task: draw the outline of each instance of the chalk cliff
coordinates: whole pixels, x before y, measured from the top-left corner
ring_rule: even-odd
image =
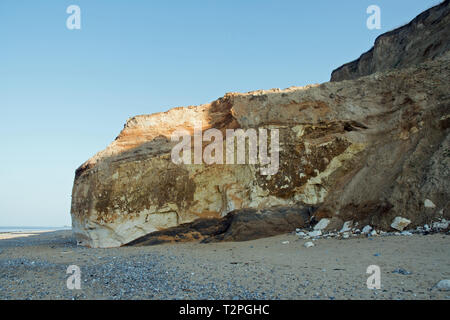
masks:
[[[438,216],[449,217],[450,169],[450,80],[449,25],[448,18],[449,0],[425,12],[402,29],[380,37],[370,55],[334,71],[331,82],[304,87],[264,90],[245,93],[229,93],[216,101],[196,107],[177,108],[161,113],[130,118],[116,140],[77,169],[73,189],[71,210],[73,229],[81,245],[96,247],[112,247],[124,245],[144,236],[198,220],[215,219],[228,227],[233,221],[228,213],[251,209],[251,216],[268,211],[273,213],[271,217],[285,227],[280,229],[267,227],[267,235],[296,229],[293,221],[304,224],[327,217],[340,221],[354,220],[388,230],[393,218],[399,216],[411,219],[412,226],[425,223]],[[171,151],[177,142],[171,142],[171,133],[181,129],[193,133],[195,123],[201,122],[203,130],[215,127],[223,132],[227,129],[279,129],[279,171],[273,175],[262,175],[259,164],[175,164],[171,159]],[[292,220],[279,218],[280,212],[292,212],[284,208],[297,208],[298,215]],[[424,207],[424,199],[430,199],[437,208]],[[245,240],[234,232],[228,239]],[[409,47],[406,56],[399,46]],[[382,55],[390,55],[391,61],[384,59]],[[266,235],[260,230],[251,234]],[[434,32],[432,37],[426,37],[427,32]]]

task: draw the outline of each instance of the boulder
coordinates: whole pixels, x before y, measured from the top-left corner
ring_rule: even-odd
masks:
[[[346,221],[343,225],[341,230],[338,232],[342,233],[351,231],[351,228],[353,224],[353,221]]]
[[[368,234],[372,231],[372,227],[370,225],[366,225],[362,230],[361,232],[364,234]]]
[[[330,222],[330,220],[325,218],[322,219],[318,222],[320,223],[318,223],[314,226],[314,230],[318,230],[322,231],[322,230],[326,229]]]
[[[308,233],[309,238],[310,237],[318,237],[322,235],[322,232],[319,230],[315,230]]]
[[[443,291],[450,291],[450,280],[448,279],[444,279],[446,280],[442,280],[437,283],[436,286],[437,289]]]
[[[313,242],[306,242],[304,245],[304,247],[308,248],[313,247],[315,246]]]
[[[393,229],[400,231],[403,231],[405,227],[407,227],[411,222],[410,220],[402,217],[396,217],[392,223],[391,226]]]
[[[436,208],[436,205],[430,200],[429,199],[425,199],[424,203],[424,207],[427,208]]]
[[[344,223],[340,218],[335,216],[331,218],[329,223],[325,229],[324,231],[328,232],[339,231],[343,227]]]
[[[262,210],[250,209],[244,209],[232,211],[222,218],[204,218],[198,219],[193,222],[151,233],[134,240],[127,244],[135,246],[152,245],[167,243],[197,241],[204,243],[222,241],[245,241],[268,237],[295,231],[296,226],[308,227],[309,223],[311,208],[305,207],[275,207]]]

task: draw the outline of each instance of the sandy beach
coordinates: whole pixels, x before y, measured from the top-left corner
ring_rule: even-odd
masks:
[[[193,243],[168,244],[145,247],[125,247],[109,249],[95,249],[77,246],[71,231],[4,233],[0,234],[0,299],[210,299],[365,299],[450,299],[450,292],[437,290],[434,286],[441,280],[450,278],[450,237],[444,233],[430,235],[358,237],[343,240],[333,239],[318,239],[312,248],[304,248],[305,241],[294,234],[289,234],[246,242],[230,242],[205,244]],[[381,290],[369,290],[366,283],[368,276],[365,271],[369,265],[378,265],[381,270]],[[81,290],[68,290],[66,283],[69,276],[66,272],[69,265],[78,265],[81,271]]]

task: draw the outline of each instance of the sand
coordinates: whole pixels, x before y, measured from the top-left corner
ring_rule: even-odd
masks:
[[[0,299],[290,299],[450,299],[450,292],[437,290],[434,286],[442,279],[450,279],[450,236],[442,233],[429,235],[360,237],[342,240],[334,239],[318,239],[312,248],[304,248],[305,240],[300,240],[294,233],[246,242],[234,242],[203,244],[195,243],[168,244],[146,247],[126,247],[107,249],[97,249],[78,247],[70,231],[29,233],[0,233]],[[381,271],[381,290],[368,290],[366,282],[369,276],[366,272],[368,265],[378,265]],[[81,289],[68,290],[66,269],[71,265],[78,265],[81,271]],[[399,268],[411,274],[392,273]]]

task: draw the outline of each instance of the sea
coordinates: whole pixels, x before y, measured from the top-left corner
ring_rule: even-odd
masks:
[[[43,227],[23,226],[0,226],[0,233],[13,232],[26,232],[47,231],[52,231],[67,230],[71,230],[71,226],[57,227]]]

